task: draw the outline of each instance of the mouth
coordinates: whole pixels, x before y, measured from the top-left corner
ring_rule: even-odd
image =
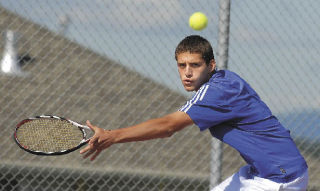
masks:
[[[190,80],[186,79],[188,80],[183,80],[183,84],[187,86],[191,86],[193,82],[194,81]]]

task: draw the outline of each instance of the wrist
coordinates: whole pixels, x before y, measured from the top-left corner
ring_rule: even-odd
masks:
[[[105,130],[105,133],[109,135],[108,136],[110,139],[112,143],[112,144],[119,143],[120,141],[119,137],[119,133],[118,130]]]

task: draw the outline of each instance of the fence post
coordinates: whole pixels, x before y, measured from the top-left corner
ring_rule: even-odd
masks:
[[[230,12],[230,0],[220,0],[219,5],[219,35],[218,42],[217,65],[218,69],[227,69],[228,57],[229,34]],[[211,162],[210,185],[210,189],[211,189],[221,181],[222,173],[222,152],[223,150],[222,145],[223,147],[222,142],[214,138],[212,138],[211,155]]]

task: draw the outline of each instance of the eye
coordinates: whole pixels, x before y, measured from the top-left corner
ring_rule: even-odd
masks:
[[[199,63],[192,63],[192,67],[200,67],[202,65]]]
[[[178,67],[181,68],[187,67],[186,66],[186,64],[184,63],[178,63]]]

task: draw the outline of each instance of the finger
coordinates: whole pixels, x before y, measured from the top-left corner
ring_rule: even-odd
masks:
[[[95,136],[94,135],[91,139],[90,137],[89,144],[90,145],[92,146],[95,145],[96,142],[97,144],[99,137]]]
[[[85,159],[94,153],[96,150],[94,149],[95,150],[91,150],[82,157]]]
[[[86,121],[87,126],[93,130],[94,127],[93,126],[89,120]]]
[[[93,156],[92,156],[90,160],[92,161],[95,160],[96,157],[100,154],[102,150],[96,150],[96,151]]]
[[[86,123],[89,128],[94,131],[98,128],[97,127],[91,124],[92,123],[88,120],[87,119]]]
[[[98,149],[99,150],[103,150],[109,148],[112,144],[108,142],[106,142],[102,144]]]
[[[100,137],[97,141],[98,144],[104,144],[102,143],[108,141],[101,138]]]
[[[86,152],[90,150],[94,150],[97,149],[96,145],[95,144],[95,140],[92,140],[94,141],[90,144],[89,142],[88,145],[86,147],[80,150],[80,154],[86,153]]]
[[[80,150],[80,154],[86,153],[86,152],[92,148],[93,147],[89,145],[84,148]]]

